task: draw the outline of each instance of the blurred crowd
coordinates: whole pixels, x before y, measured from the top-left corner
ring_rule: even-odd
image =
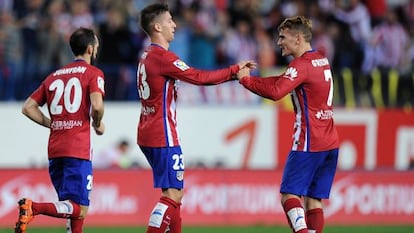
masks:
[[[167,0],[177,26],[175,37],[170,49],[178,54],[189,65],[203,69],[214,69],[233,64],[240,60],[255,59],[258,63],[257,75],[276,75],[289,61],[281,55],[280,50],[276,45],[277,34],[276,29],[284,18],[296,15],[304,15],[312,19],[314,33],[312,41],[313,48],[322,51],[330,60],[334,71],[336,90],[336,104],[340,106],[399,107],[414,107],[414,78],[413,74],[414,44],[414,1],[407,0],[229,0]],[[138,25],[139,11],[146,5],[156,1],[146,0],[0,0],[0,101],[23,100],[37,87],[47,74],[72,60],[72,56],[67,41],[72,31],[79,27],[93,27],[99,35],[101,44],[97,66],[104,71],[106,79],[106,101],[137,101],[137,96],[135,76],[137,59],[148,44],[148,39]],[[209,98],[202,98],[195,101],[183,98],[189,102],[208,103]],[[199,92],[208,96],[209,92],[200,87]],[[249,99],[248,104],[261,102]]]

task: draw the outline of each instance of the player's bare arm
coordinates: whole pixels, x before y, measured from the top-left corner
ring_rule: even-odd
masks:
[[[43,112],[38,108],[40,107],[36,101],[29,97],[25,102],[22,108],[22,113],[30,119],[38,124],[43,126],[47,128],[50,128],[51,122],[50,118],[49,118],[43,114]]]
[[[91,115],[93,121],[92,124],[93,128],[94,128],[97,135],[101,135],[105,132],[105,127],[102,121],[102,120],[104,113],[104,106],[102,94],[98,92],[95,92],[90,94],[91,104],[92,108]]]

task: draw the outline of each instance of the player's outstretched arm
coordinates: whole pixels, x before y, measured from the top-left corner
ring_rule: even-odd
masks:
[[[50,128],[51,122],[50,118],[46,117],[43,113],[39,108],[40,107],[38,103],[33,99],[29,97],[25,102],[23,105],[22,109],[22,113],[30,119],[38,124],[43,126],[47,128]]]

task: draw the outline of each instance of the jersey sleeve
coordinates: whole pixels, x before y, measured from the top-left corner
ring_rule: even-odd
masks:
[[[263,78],[259,77],[249,76],[242,77],[239,81],[245,88],[260,96],[276,101],[279,100],[291,92],[303,82],[306,75],[306,70],[301,68],[302,67],[295,62],[292,62],[283,74],[279,76],[272,76]]]
[[[31,98],[37,102],[39,106],[43,106],[46,102],[47,101],[45,93],[45,88],[43,83],[31,94],[30,98]]]
[[[163,64],[160,66],[163,70],[163,75],[197,85],[212,85],[222,83],[231,80],[233,75],[235,75],[239,70],[239,65],[233,65],[227,68],[220,69],[211,71],[205,71],[193,68],[189,66],[184,62],[178,58],[175,54],[171,53],[165,53],[164,55]]]
[[[89,81],[89,88],[90,93],[98,92],[102,94],[103,97],[105,94],[105,84],[103,72],[99,70],[94,71],[96,72],[91,72],[91,77]]]

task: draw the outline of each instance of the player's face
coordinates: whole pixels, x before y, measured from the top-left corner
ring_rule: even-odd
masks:
[[[282,56],[286,56],[295,54],[295,52],[299,44],[298,33],[295,32],[289,29],[281,29],[279,32],[279,36],[277,41],[277,45],[281,48],[282,52]]]
[[[171,42],[174,38],[174,34],[176,26],[175,22],[174,22],[170,13],[171,12],[165,12],[164,14],[160,15],[160,21],[159,23],[161,27],[161,32],[164,38],[169,42]]]

